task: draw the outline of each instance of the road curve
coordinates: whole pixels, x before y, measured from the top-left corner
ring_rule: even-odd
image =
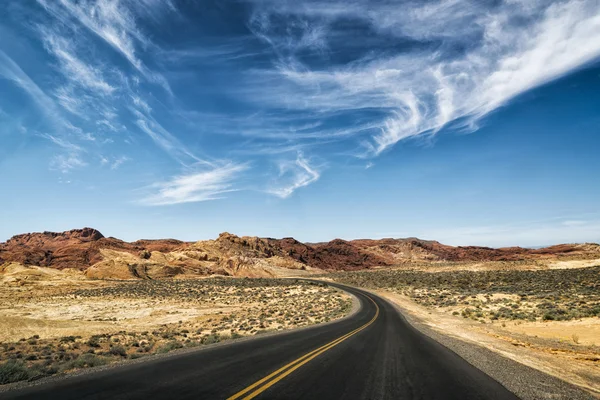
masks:
[[[351,317],[332,324],[239,342],[108,369],[93,373],[56,380],[18,390],[0,393],[0,399],[72,400],[111,399],[282,399],[448,399],[517,399],[517,397],[497,382],[445,347],[414,329],[388,302],[374,295],[358,289],[331,283],[357,296],[361,304],[360,310]]]

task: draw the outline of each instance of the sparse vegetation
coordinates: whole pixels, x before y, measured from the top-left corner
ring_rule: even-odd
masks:
[[[178,349],[207,345],[237,338],[328,321],[345,315],[351,308],[351,299],[337,289],[324,284],[316,284],[299,280],[214,278],[202,280],[132,281],[101,285],[97,288],[77,290],[49,297],[50,304],[65,304],[65,310],[74,299],[77,303],[73,317],[77,321],[102,324],[114,331],[107,333],[94,332],[87,335],[63,333],[51,338],[34,335],[16,342],[0,343],[0,383],[4,384],[22,380],[32,380],[51,375],[149,355],[166,353]],[[119,331],[120,321],[140,311],[147,318],[154,316],[158,322],[140,329],[128,322],[129,331]],[[44,296],[37,296],[31,300],[39,304]],[[110,315],[106,308],[120,313]],[[66,318],[63,312],[59,318]]]
[[[26,380],[30,378],[29,370],[25,364],[22,361],[18,360],[11,359],[0,365],[0,384],[5,384],[14,382],[22,380]]]
[[[429,272],[390,270],[334,273],[333,278],[341,282],[371,288],[392,290],[410,297],[420,304],[447,310],[451,313],[462,317],[485,322],[513,320],[544,321],[559,321],[600,316],[600,267],[575,269],[526,271],[481,271]]]

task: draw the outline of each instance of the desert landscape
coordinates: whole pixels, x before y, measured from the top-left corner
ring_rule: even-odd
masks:
[[[32,380],[85,368],[156,354],[162,354],[174,350],[218,343],[224,341],[331,321],[346,315],[352,307],[352,299],[344,293],[327,285],[304,281],[262,278],[209,278],[205,279],[117,281],[90,280],[78,275],[63,279],[61,273],[50,279],[28,280],[26,285],[2,285],[0,292],[0,383],[4,384],[22,380]],[[17,269],[12,265],[5,269],[13,272]],[[39,272],[35,267],[19,271],[25,273],[30,269]]]
[[[185,242],[174,240],[141,240],[130,243],[104,236],[95,229],[86,228],[59,233],[48,232],[17,235],[0,246],[0,384],[59,375],[86,368],[251,336],[312,325],[343,318],[353,307],[352,297],[324,282],[333,281],[371,290],[396,304],[406,316],[442,334],[487,347],[503,355],[594,392],[600,394],[600,246],[596,244],[568,244],[539,249],[511,248],[455,247],[413,238],[345,241],[338,239],[325,243],[305,244],[290,238],[278,239],[236,236],[225,232],[213,241]],[[322,283],[300,279],[313,277]]]

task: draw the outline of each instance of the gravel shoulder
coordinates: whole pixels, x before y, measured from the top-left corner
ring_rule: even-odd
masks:
[[[382,290],[370,291],[390,301],[407,321],[419,331],[437,341],[453,351],[464,359],[496,380],[524,400],[591,400],[600,398],[600,393],[594,393],[592,388],[584,389],[551,375],[508,358],[477,343],[473,340],[452,336],[431,326],[424,316],[416,312],[415,307],[407,307],[406,300],[395,294]]]

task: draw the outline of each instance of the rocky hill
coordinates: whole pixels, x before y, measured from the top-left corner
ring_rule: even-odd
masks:
[[[117,250],[136,254],[143,250],[168,252],[187,245],[183,242],[171,239],[163,240],[142,240],[132,243],[128,243],[118,239],[105,237],[97,230],[90,228],[82,228],[59,233],[55,232],[29,233],[14,236],[5,243],[0,243],[0,263],[10,261],[28,265],[33,265],[61,269],[70,268],[83,270],[103,260],[101,249]]]
[[[400,264],[412,261],[513,261],[537,260],[553,258],[568,259],[590,259],[600,257],[600,245],[592,243],[588,244],[564,244],[538,249],[533,249],[517,247],[495,248],[476,246],[451,246],[442,244],[436,241],[421,240],[416,238],[401,239],[357,240],[349,242],[363,251],[380,256],[390,264]]]
[[[105,237],[96,229],[84,228],[59,233],[51,232],[21,234],[13,237],[4,243],[0,243],[0,264],[15,263],[25,266],[46,267],[59,270],[82,270],[87,277],[127,279],[137,278],[150,279],[173,277],[221,275],[254,277],[271,276],[303,275],[333,270],[355,270],[399,265],[418,262],[478,261],[512,261],[554,259],[589,259],[600,258],[600,246],[596,244],[566,244],[539,249],[478,247],[474,246],[456,247],[415,238],[374,240],[368,239],[348,241],[337,239],[325,243],[307,244],[291,238],[278,239],[251,237],[241,237],[223,232],[217,239],[195,242],[185,242],[173,239],[127,242],[111,237]]]

